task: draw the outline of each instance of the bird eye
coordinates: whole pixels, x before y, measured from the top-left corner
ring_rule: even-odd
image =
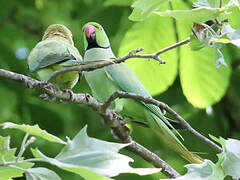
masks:
[[[102,27],[98,27],[100,28],[98,29],[102,31],[103,30]]]

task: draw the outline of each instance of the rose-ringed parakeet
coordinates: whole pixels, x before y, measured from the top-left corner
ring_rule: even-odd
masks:
[[[74,46],[72,38],[72,33],[68,28],[61,24],[53,24],[48,27],[45,32],[42,39],[32,50],[29,55],[28,60],[28,64],[30,72],[36,72],[38,79],[43,80],[48,80],[55,71],[58,71],[71,66],[77,65],[82,62],[82,57]],[[58,76],[54,79],[52,83],[56,84],[60,89],[72,89],[79,79],[79,72],[67,72],[69,73],[62,74]]]
[[[167,143],[171,147],[178,152],[187,160],[193,163],[202,163],[202,159],[188,151],[185,147],[168,126],[172,127],[161,111],[157,106],[150,104],[142,103],[129,99],[119,99],[114,102],[113,108],[119,112],[123,117],[127,117],[139,122],[147,125]],[[115,64],[99,69],[89,72],[84,73],[84,76],[92,92],[93,96],[97,99],[102,102],[108,98],[112,93],[118,90],[128,92],[134,93],[146,97],[152,97],[143,86],[135,75],[123,62],[119,64]],[[90,61],[115,59],[115,56],[111,49],[110,43],[108,38],[102,26],[95,22],[91,22],[86,24],[83,28],[83,33],[85,53],[84,56],[84,62]]]

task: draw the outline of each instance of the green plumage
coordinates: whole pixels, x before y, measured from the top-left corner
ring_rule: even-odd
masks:
[[[180,152],[183,157],[189,161],[195,163],[201,163],[202,160],[187,150],[181,142],[175,135],[167,126],[172,126],[171,125],[164,116],[161,111],[157,106],[149,104],[141,103],[133,100],[127,99],[119,99],[115,101],[113,108],[120,112],[121,116],[129,117],[135,121],[137,121],[146,124],[167,143],[167,144],[178,152]],[[124,63],[112,65],[99,69],[89,72],[85,72],[84,76],[90,87],[93,95],[97,99],[102,102],[108,98],[112,93],[118,90],[123,91],[134,93],[146,97],[151,97],[149,94],[135,75]],[[111,44],[101,43],[106,45],[105,46],[101,46],[94,42],[92,38],[88,32],[92,32],[94,26],[96,37],[94,38],[98,39],[97,34],[101,36],[101,40],[104,41],[109,42],[106,34],[101,26],[95,23],[89,23],[84,26],[84,36],[85,48],[84,61],[89,61],[109,59],[115,58],[114,53],[113,55],[110,45]]]
[[[28,64],[30,72],[35,72],[40,80],[48,80],[55,71],[58,71],[68,67],[77,65],[82,62],[82,58],[78,51],[74,46],[72,41],[71,32],[65,26],[61,25],[51,25],[45,33],[43,40],[36,45],[32,50],[28,58]],[[79,72],[70,72],[57,76],[56,78],[52,83],[56,84],[59,88],[64,89],[72,89],[78,81],[79,77]]]

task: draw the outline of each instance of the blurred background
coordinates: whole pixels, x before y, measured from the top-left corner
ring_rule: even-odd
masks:
[[[130,4],[131,0],[112,1],[96,0],[53,0],[49,1],[45,0],[12,0],[7,2],[2,0],[0,14],[0,68],[1,68],[35,77],[28,71],[26,59],[31,49],[40,41],[44,31],[48,25],[58,23],[66,25],[73,33],[75,45],[83,55],[83,46],[81,28],[87,21],[96,21],[103,25],[110,39],[113,51],[117,54],[123,38],[127,32],[134,24],[128,18],[131,12]],[[40,93],[27,88],[16,82],[0,78],[0,123],[8,121],[20,124],[24,123],[32,125],[37,123],[43,129],[63,139],[67,136],[73,138],[87,123],[89,136],[104,140],[118,142],[111,134],[109,129],[102,124],[98,114],[86,106],[82,105],[60,103],[44,101],[39,98]],[[173,79],[173,83],[169,88],[165,88],[163,92],[153,97],[168,104],[187,120],[194,128],[206,136],[210,135],[225,137],[240,138],[240,80],[240,70],[239,66],[240,62],[238,50],[232,46],[228,46],[226,50],[230,57],[229,67],[233,70],[229,78],[229,83],[224,95],[219,102],[212,106],[202,109],[195,108],[188,102],[182,91],[179,74]],[[152,132],[145,128],[131,125],[133,139],[148,148],[170,164],[180,172],[184,174],[185,170],[183,166],[186,162],[172,151],[167,148]],[[201,156],[216,161],[217,158],[214,151],[187,132],[183,131],[181,133],[185,139],[184,144],[192,151],[197,153]],[[31,147],[37,147],[44,153],[49,156],[53,157],[62,149],[60,145],[50,143],[40,139],[38,139]],[[16,130],[0,130],[0,136],[11,135],[11,147],[20,147],[24,134]],[[80,176],[60,170],[55,167],[39,163],[35,166],[47,166],[57,172],[63,179],[80,180]],[[160,174],[142,177],[131,174],[123,174],[115,178],[120,180],[133,179],[158,179],[165,176]],[[152,166],[133,154],[123,150],[122,153],[130,155],[135,161],[132,166],[139,167],[150,167]],[[89,87],[82,87],[80,83],[74,88],[74,92],[87,92]],[[31,157],[30,151],[26,151],[25,156],[27,158]],[[187,1],[183,1],[187,6],[191,7],[191,3]],[[200,82],[204,87],[204,82]],[[135,45],[137,48],[142,46]]]

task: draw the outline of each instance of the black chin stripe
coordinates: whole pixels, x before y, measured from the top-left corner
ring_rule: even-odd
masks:
[[[86,50],[87,50],[94,48],[98,48],[107,49],[111,46],[104,47],[100,46],[95,42],[91,42],[90,44],[89,42]]]

